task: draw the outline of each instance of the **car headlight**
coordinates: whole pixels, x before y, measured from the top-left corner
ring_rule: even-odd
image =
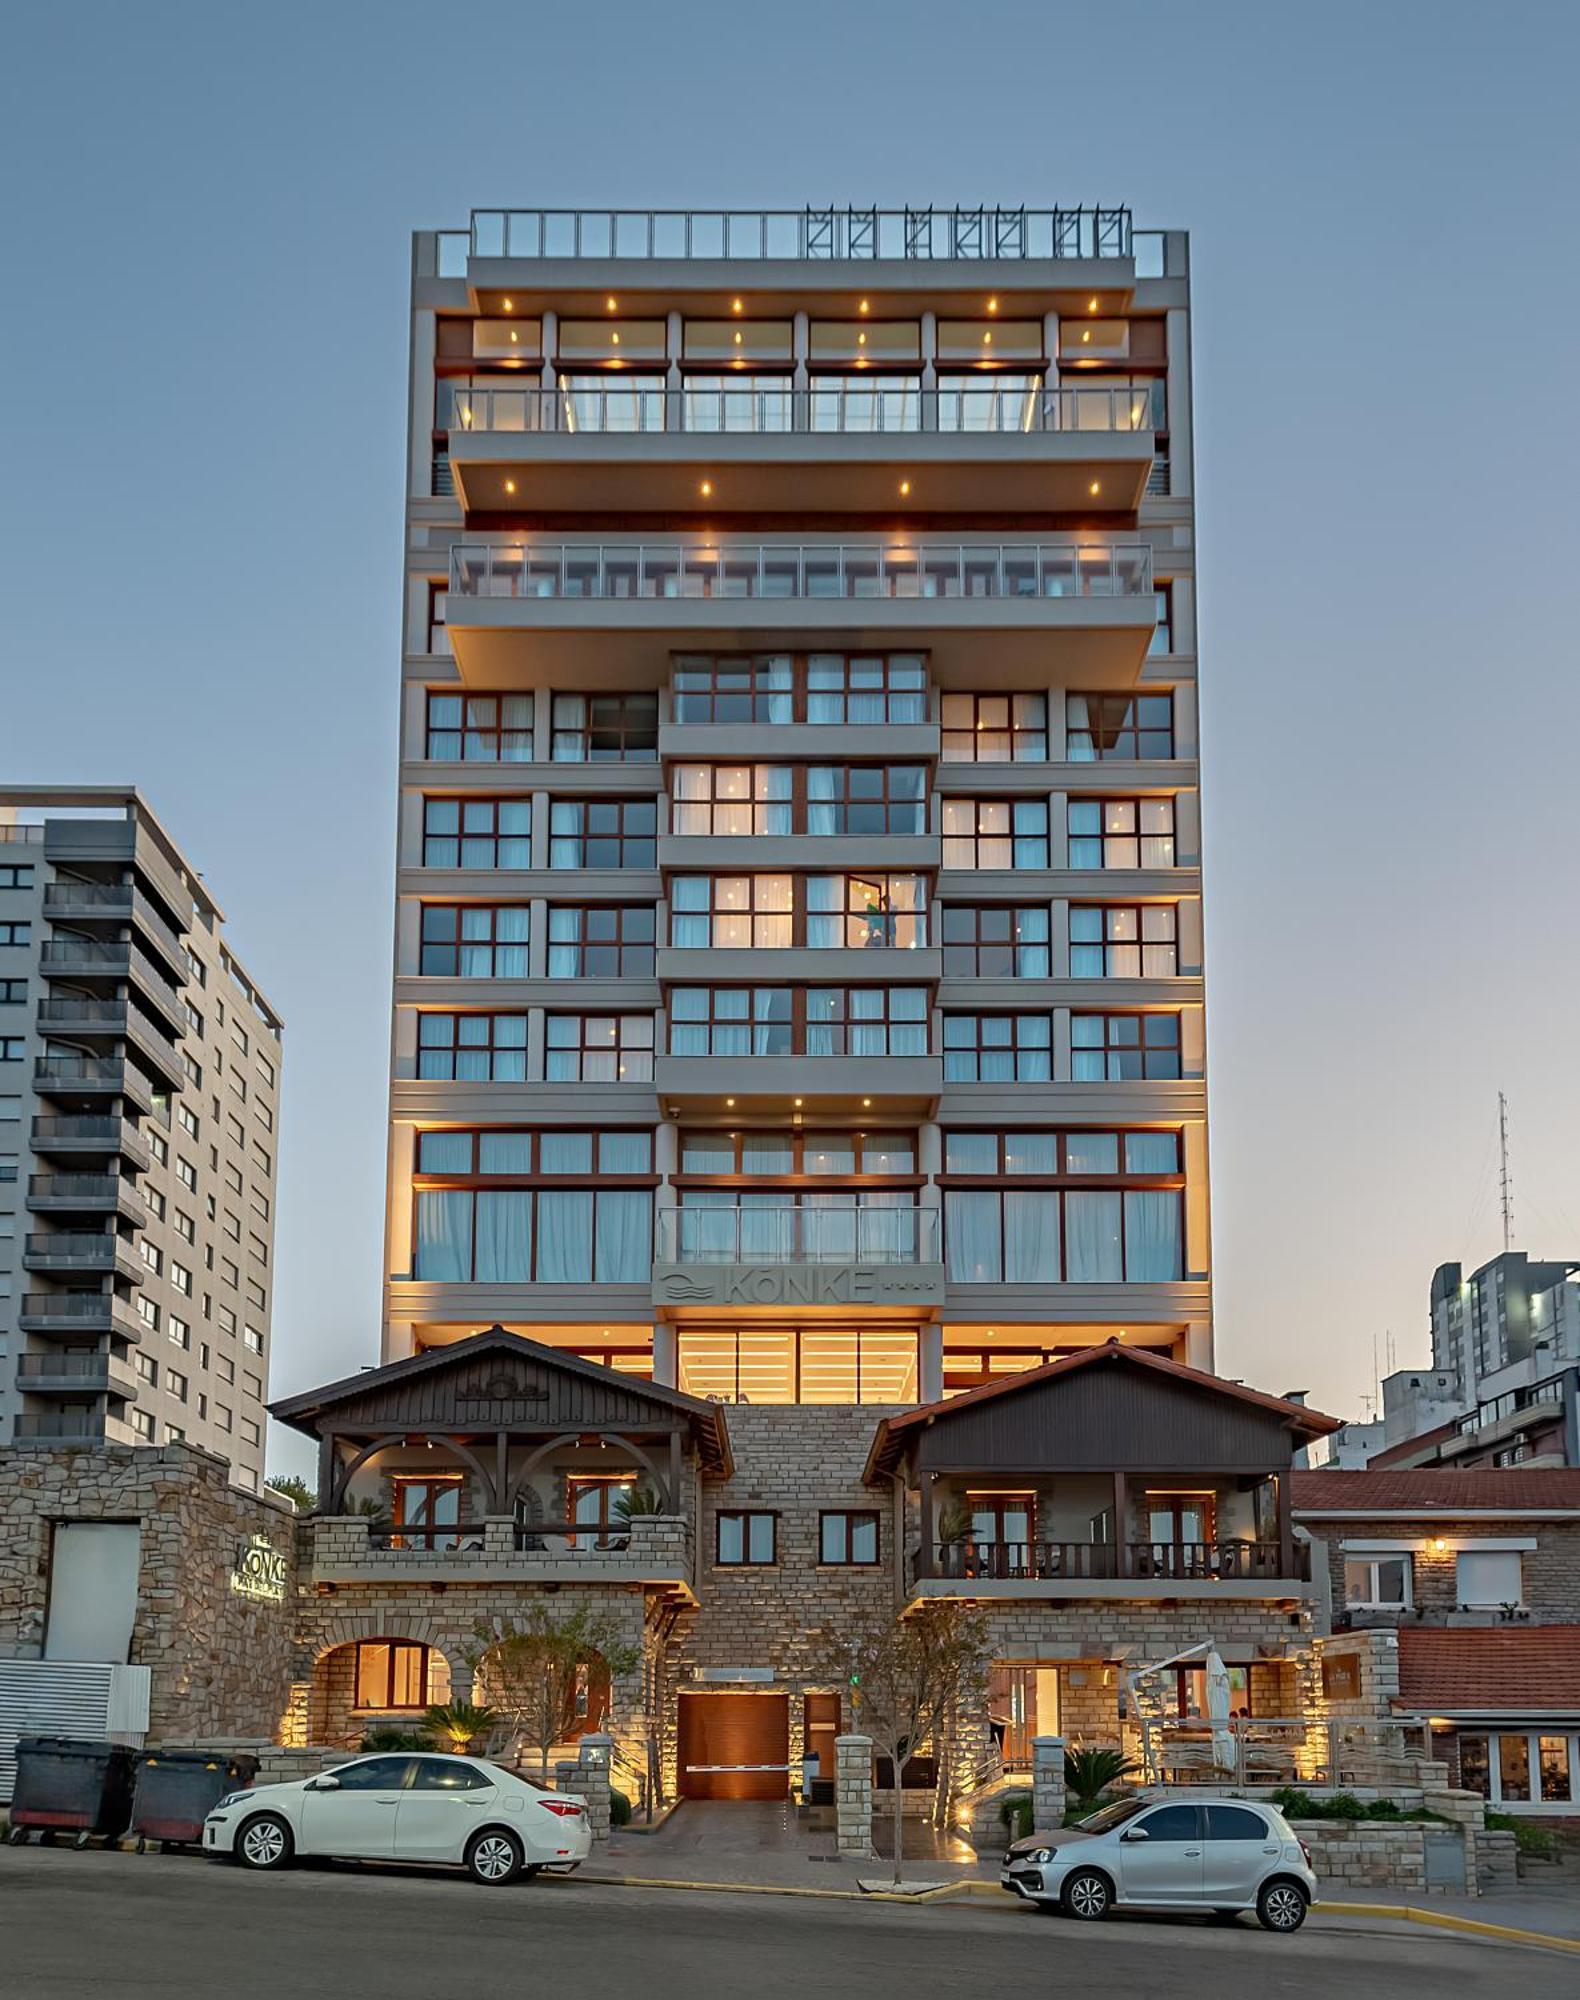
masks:
[[[1036,1850],[1029,1854],[1026,1858],[1034,1864],[1045,1865],[1054,1859],[1054,1851],[1045,1847]]]
[[[225,1810],[239,1803],[249,1795],[244,1791],[235,1791],[220,1798],[212,1810],[217,1812]]]

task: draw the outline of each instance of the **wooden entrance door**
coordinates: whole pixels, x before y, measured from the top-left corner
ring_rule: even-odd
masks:
[[[679,1787],[681,1797],[726,1800],[764,1800],[786,1798],[789,1788],[789,1697],[785,1694],[762,1694],[682,1692],[679,1696],[678,1745]]]
[[[840,1732],[841,1718],[841,1696],[836,1692],[808,1693],[804,1699],[804,1753],[809,1758],[816,1755],[819,1795],[832,1801],[836,1772],[836,1740]]]

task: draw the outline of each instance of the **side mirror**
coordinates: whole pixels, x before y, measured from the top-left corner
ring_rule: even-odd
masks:
[[[1150,1837],[1146,1830],[1142,1828],[1136,1828],[1125,1831],[1121,1836],[1121,1841],[1126,1844],[1147,1842]]]
[[[338,1778],[332,1775],[325,1775],[311,1781],[305,1788],[308,1792],[331,1792],[340,1790],[340,1782]]]

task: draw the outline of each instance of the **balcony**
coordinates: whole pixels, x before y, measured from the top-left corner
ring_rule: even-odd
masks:
[[[136,1378],[121,1360],[107,1352],[89,1353],[64,1352],[57,1354],[24,1354],[18,1358],[16,1376],[18,1387],[24,1394],[62,1397],[113,1395],[125,1402],[136,1399]]]
[[[47,1034],[68,1034],[85,1039],[118,1039],[126,1032],[127,1002],[117,999],[103,999],[68,993],[40,999],[37,1011],[38,1026]]]
[[[990,386],[929,391],[873,376],[875,394],[790,388],[787,377],[721,390],[650,388],[611,381],[607,389],[483,388],[456,392],[448,455],[458,494],[468,514],[531,511],[690,514],[726,512],[872,514],[987,511],[1133,516],[1145,495],[1155,456],[1147,390],[1089,386],[1010,392]],[[866,389],[866,377],[840,378]]]
[[[930,1544],[917,1568],[919,1577],[963,1583],[1032,1581],[1075,1585],[1133,1580],[1190,1586],[1284,1580],[1290,1575],[1277,1544],[1238,1539],[1186,1543],[1016,1542],[964,1539]],[[1300,1581],[1310,1581],[1310,1544],[1296,1544],[1292,1574]]]
[[[869,1110],[874,1119],[931,1116],[943,1087],[942,1057],[928,1055],[868,1056],[775,1055],[660,1055],[655,1062],[655,1086],[661,1103],[723,1110],[727,1103],[741,1117],[787,1115],[795,1105],[803,1106],[809,1123],[816,1115],[853,1114]]]
[[[746,1304],[849,1308],[938,1306],[944,1304],[944,1272],[938,1256],[938,1210],[907,1204],[888,1207],[848,1206],[698,1207],[661,1210],[658,1217],[658,1257],[653,1274],[654,1304],[688,1306]]]
[[[123,1096],[145,1113],[152,1111],[153,1093],[147,1079],[125,1060],[51,1052],[35,1059],[35,1091],[60,1098],[79,1099],[106,1096]]]
[[[1130,686],[1141,670],[1156,624],[1150,547],[1133,543],[1052,541],[1002,544],[925,540],[889,543],[462,544],[452,549],[447,629],[461,676],[471,687],[598,684],[601,676],[651,675],[656,640],[664,651],[766,651],[811,644],[859,650],[925,645],[937,679],[953,687],[1046,686],[1052,647],[1060,670],[1087,687]]]
[[[375,1524],[364,1516],[319,1516],[311,1525],[310,1577],[314,1584],[593,1584],[657,1586],[691,1602],[692,1532],[690,1520],[680,1515],[643,1515],[606,1532],[568,1521],[521,1522],[502,1516],[441,1528],[394,1528]]]
[[[130,939],[96,940],[58,936],[44,941],[40,956],[40,968],[47,979],[69,981],[73,983],[131,982],[140,998],[146,1000],[177,1035],[184,1033],[188,1022],[176,983]]]
[[[30,1233],[24,1237],[22,1261],[24,1269],[43,1275],[57,1274],[66,1277],[113,1274],[134,1285],[141,1285],[148,1273],[131,1240],[107,1230]]]
[[[30,1136],[32,1151],[46,1158],[76,1158],[85,1155],[119,1155],[136,1171],[145,1171],[151,1166],[151,1152],[142,1136],[128,1120],[119,1117],[86,1115],[78,1116],[36,1116],[32,1122]]]
[[[30,1174],[27,1185],[26,1206],[31,1214],[112,1213],[139,1227],[147,1225],[148,1209],[134,1182],[122,1176],[106,1174]],[[39,1145],[35,1135],[35,1151]]]
[[[75,1341],[107,1333],[133,1344],[140,1344],[145,1326],[129,1301],[102,1291],[64,1291],[45,1293],[28,1292],[21,1296],[18,1324],[20,1331]]]

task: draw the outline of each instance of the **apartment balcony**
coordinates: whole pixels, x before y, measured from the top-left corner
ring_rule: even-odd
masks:
[[[141,1286],[148,1273],[131,1240],[111,1231],[60,1231],[28,1234],[24,1237],[22,1261],[24,1269],[37,1274],[73,1278],[90,1275],[113,1275],[130,1284]]]
[[[184,1007],[175,982],[130,939],[98,940],[56,936],[44,942],[39,958],[44,978],[77,984],[130,984],[138,998],[146,1002],[176,1036],[186,1032],[187,1022]]]
[[[141,1342],[145,1325],[130,1302],[112,1293],[79,1290],[22,1294],[17,1325],[22,1332],[77,1342],[107,1333],[135,1345]]]
[[[874,1119],[931,1116],[943,1086],[942,1059],[936,1056],[784,1055],[658,1056],[655,1065],[655,1086],[661,1105],[716,1110],[732,1109],[742,1116],[784,1116],[797,1106],[804,1108],[808,1121],[819,1115],[852,1115],[869,1110]]]
[[[139,1227],[147,1225],[149,1209],[134,1182],[124,1176],[95,1173],[49,1173],[29,1175],[25,1207],[34,1214],[113,1214]]]
[[[17,1387],[25,1394],[60,1398],[113,1396],[123,1402],[135,1400],[137,1386],[135,1374],[119,1357],[103,1350],[95,1353],[24,1354],[18,1358],[16,1372]]]
[[[862,1309],[933,1307],[944,1304],[945,1284],[939,1249],[939,1211],[912,1204],[891,1206],[812,1206],[687,1207],[658,1212],[658,1258],[653,1271],[654,1305],[692,1307],[770,1304],[813,1308]]]
[[[69,1101],[85,1101],[103,1097],[123,1097],[146,1114],[152,1111],[153,1091],[149,1082],[133,1065],[121,1059],[50,1052],[35,1059],[35,1089],[38,1093]]]
[[[60,878],[45,887],[43,908],[46,918],[78,926],[105,925],[116,929],[135,924],[139,940],[154,950],[178,984],[185,981],[188,971],[180,936],[158,912],[150,898],[136,884],[121,881],[99,882]]]
[[[1297,1544],[1287,1557],[1277,1543],[1235,1538],[1203,1542],[1031,1541],[962,1539],[926,1542],[915,1552],[911,1578],[913,1596],[980,1599],[1137,1598],[1259,1599],[1305,1595],[1311,1579],[1310,1545]]]
[[[467,513],[556,512],[706,514],[715,507],[733,513],[1057,512],[1133,517],[1145,495],[1155,456],[1147,389],[1057,386],[1009,395],[985,378],[982,389],[927,390],[872,376],[841,378],[852,386],[832,393],[790,388],[785,377],[717,391],[632,387],[611,376],[607,389],[485,388],[456,392],[448,455],[458,494]]]
[[[95,1402],[73,1412],[23,1413],[14,1419],[13,1443],[19,1446],[36,1445],[52,1448],[106,1444],[135,1444],[141,1442],[125,1420],[110,1413]]]
[[[37,1116],[31,1121],[30,1140],[33,1153],[46,1158],[78,1159],[84,1156],[119,1156],[135,1172],[147,1171],[152,1162],[151,1151],[139,1131],[128,1120],[115,1116],[80,1115],[76,1116]]]
[[[1088,687],[1129,687],[1141,672],[1156,624],[1150,547],[1106,540],[963,543],[920,538],[886,543],[466,543],[452,548],[447,630],[460,673],[468,686],[598,685],[604,675],[637,685],[667,652],[767,651],[812,646],[856,650],[926,647],[937,679],[953,688],[1047,686],[1051,657],[1072,682]]]
[[[389,1527],[362,1516],[321,1516],[312,1521],[308,1576],[315,1585],[431,1586],[436,1584],[591,1585],[659,1587],[690,1601],[693,1554],[692,1524],[685,1515],[635,1515],[628,1523],[603,1530],[568,1521],[519,1522],[500,1516],[438,1528]]]

